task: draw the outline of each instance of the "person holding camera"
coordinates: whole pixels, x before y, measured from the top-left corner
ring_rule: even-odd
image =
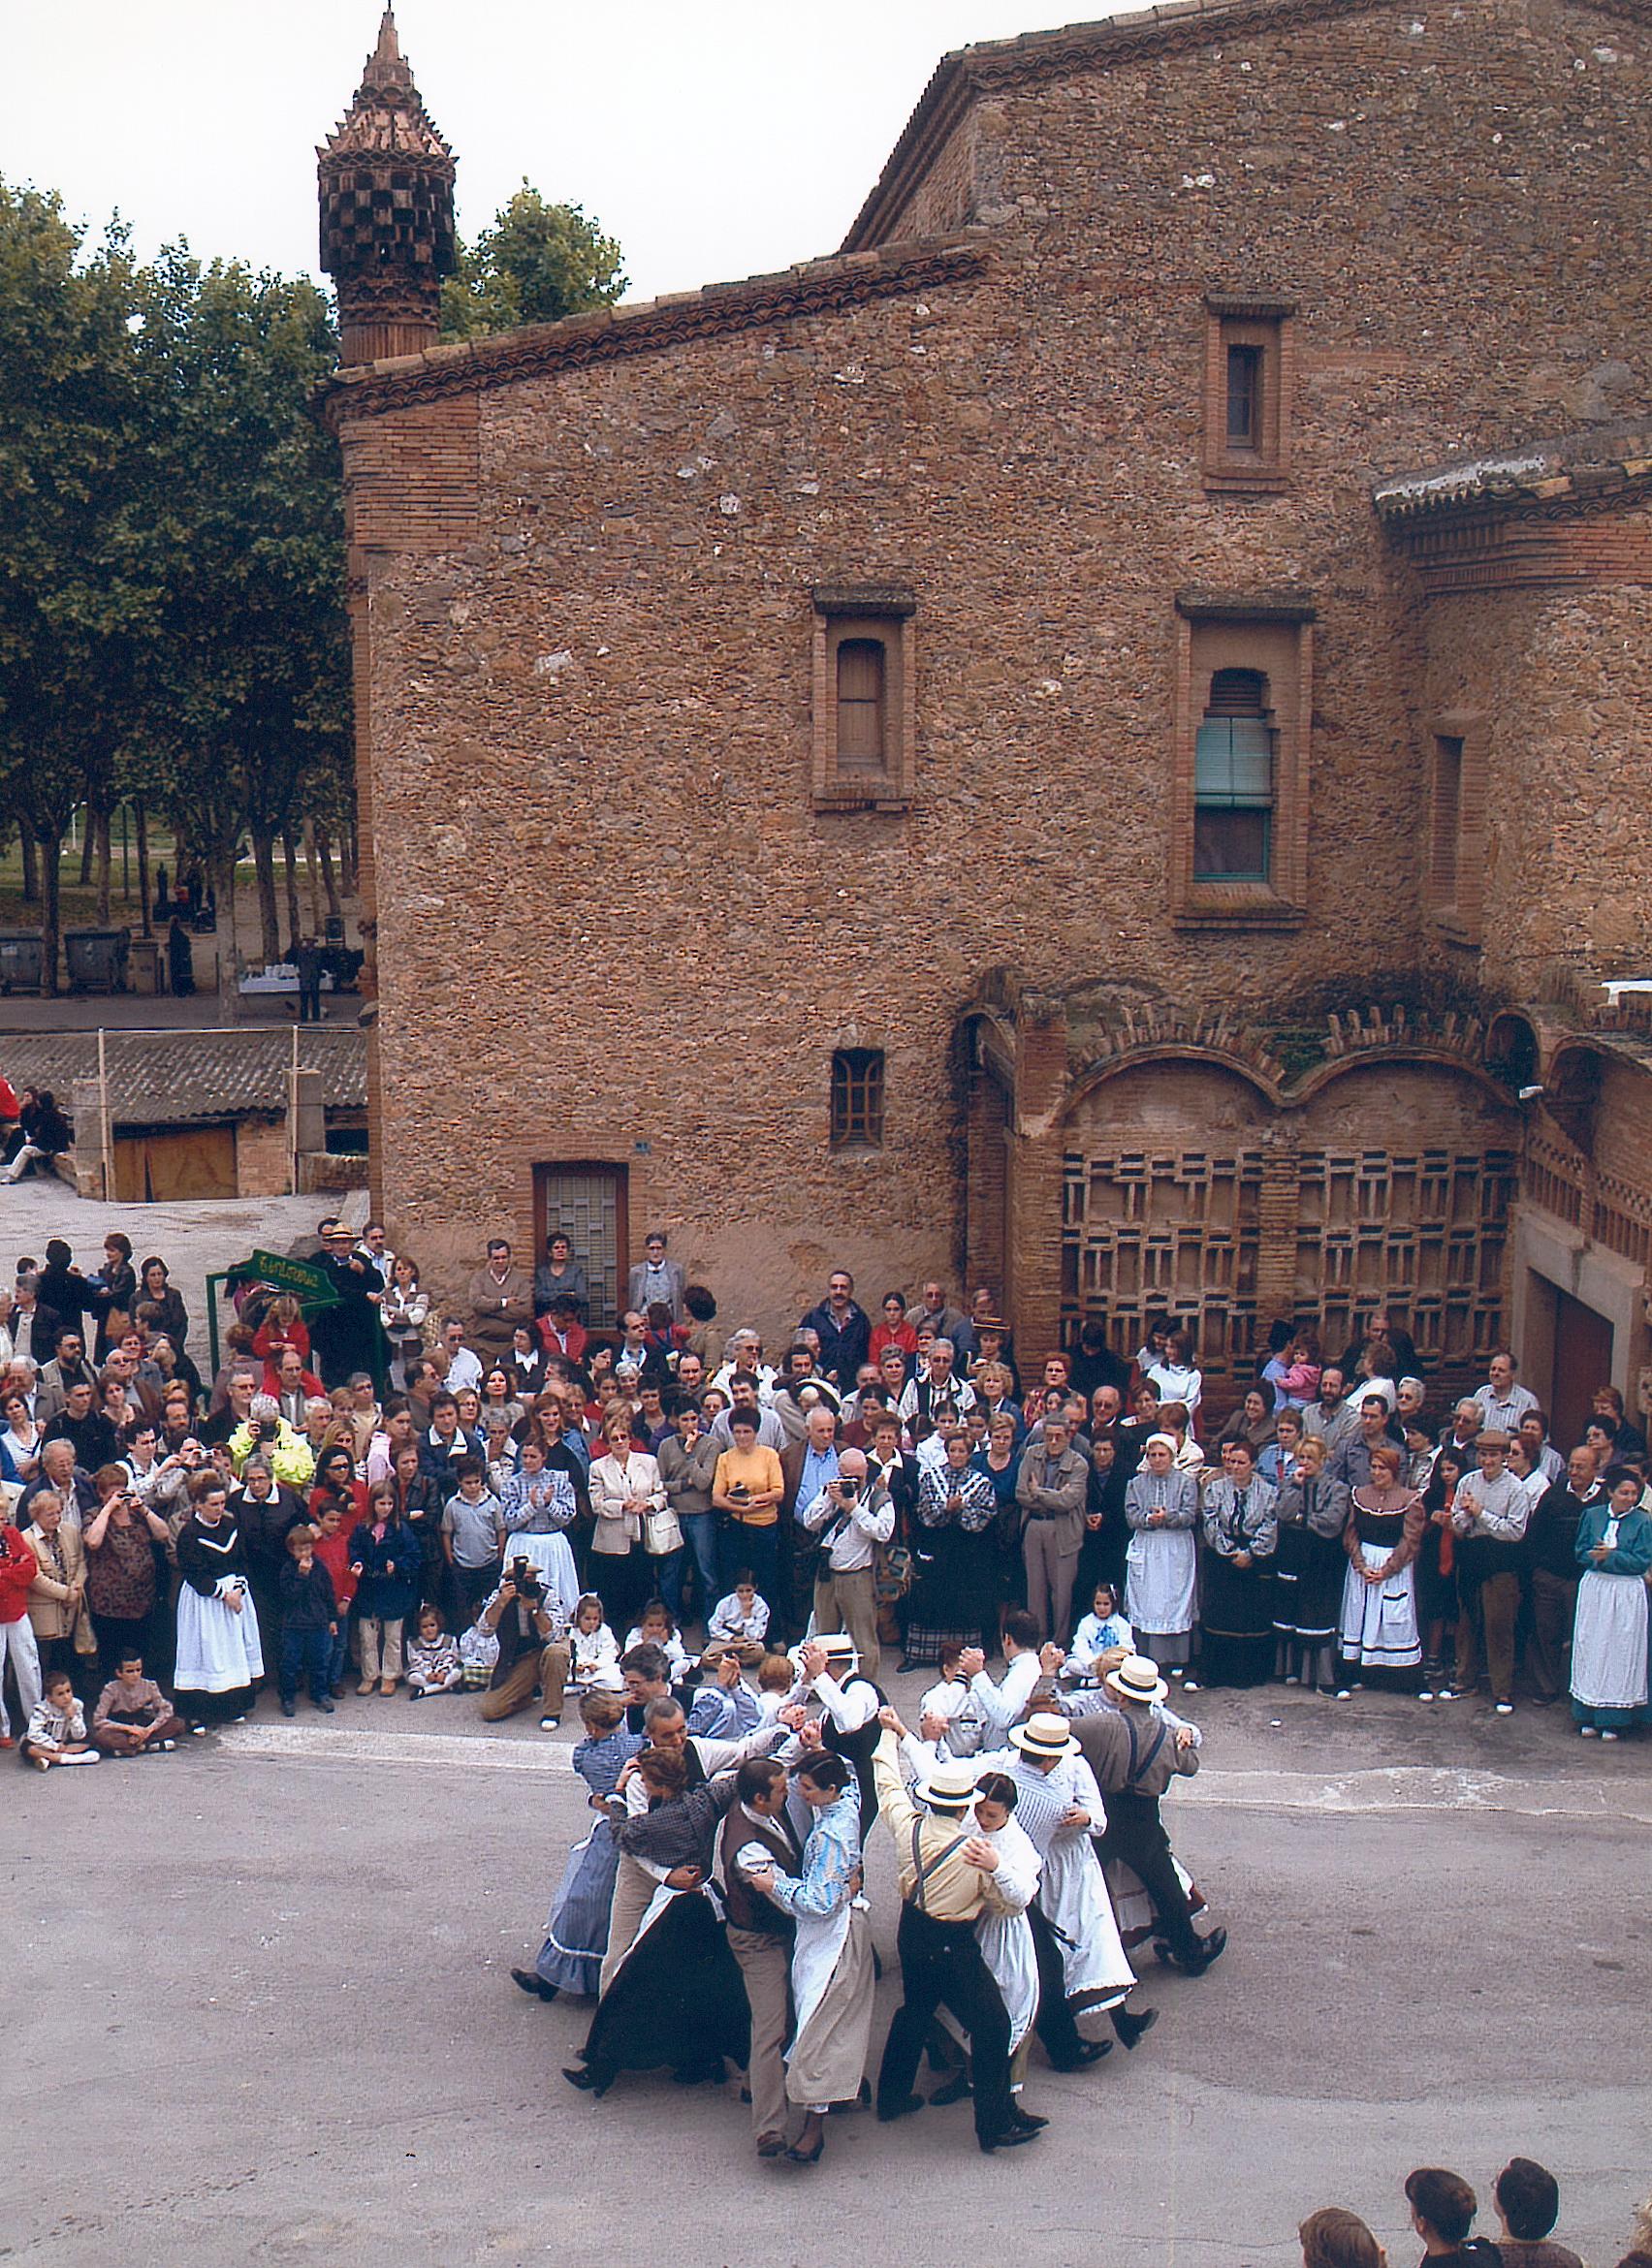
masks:
[[[853,1637],[865,1677],[875,1680],[880,1661],[874,1582],[874,1547],[892,1540],[896,1511],[888,1490],[869,1480],[867,1458],[861,1450],[844,1449],[839,1453],[838,1471],[801,1511],[801,1525],[817,1537],[819,1556],[813,1586],[813,1620],[816,1630],[845,1630]]]
[[[570,1661],[568,1603],[549,1591],[530,1559],[524,1552],[512,1556],[498,1588],[482,1612],[481,1626],[498,1636],[498,1658],[480,1707],[483,1721],[496,1722],[521,1711],[538,1690],[541,1702],[541,1729],[554,1729],[559,1722]]]

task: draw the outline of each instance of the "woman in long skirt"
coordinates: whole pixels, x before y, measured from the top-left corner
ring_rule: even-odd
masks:
[[[606,1691],[587,1690],[578,1703],[588,1736],[572,1749],[572,1767],[589,1790],[589,1805],[598,1814],[588,1833],[570,1851],[546,1925],[546,1934],[533,1971],[514,1968],[510,1974],[521,1989],[548,2001],[562,1992],[595,1999],[607,1946],[609,1918],[619,1855],[616,1826],[607,1808],[624,1765],[645,1746],[641,1737],[626,1730],[624,1698]]]
[[[652,1809],[619,1825],[619,1847],[663,1876],[599,2002],[581,2054],[584,2067],[563,2070],[570,2084],[598,2095],[605,2094],[620,2070],[669,2067],[683,2081],[721,2080],[725,2057],[746,2063],[749,2045],[749,2013],[741,1973],[728,1945],[720,1905],[708,1885],[717,1823],[734,1799],[737,1776],[732,1771],[689,1790],[683,1755],[676,1751],[646,1747],[625,1770],[639,1772]],[[623,1773],[611,1807],[621,1808]]]
[[[991,1479],[971,1465],[969,1434],[960,1428],[947,1434],[945,1463],[921,1468],[914,1540],[919,1578],[908,1603],[905,1659],[909,1666],[936,1666],[944,1643],[990,1646],[997,1622],[997,1565],[993,1532],[998,1504]]]
[[[797,1923],[790,1973],[797,2027],[787,2060],[787,2101],[804,2109],[804,2125],[786,2155],[797,2164],[815,2164],[824,2150],[826,2117],[834,2105],[857,2101],[865,2073],[874,1991],[874,1974],[868,1905],[861,1895],[861,1838],[858,1784],[847,1760],[825,1751],[808,1758],[796,1771],[796,1790],[814,1814],[798,1876],[779,1874],[758,1845],[752,1854],[761,1864],[740,1863],[753,1890],[767,1896]]]
[[[176,1647],[174,1683],[180,1714],[199,1732],[206,1719],[237,1722],[253,1707],[253,1686],[264,1673],[261,1639],[240,1532],[227,1509],[227,1490],[216,1471],[199,1474],[192,1486],[192,1508],[175,1541],[176,1561],[182,1579],[176,1606]]]
[[[1611,1474],[1607,1501],[1587,1506],[1578,1521],[1576,1551],[1583,1573],[1578,1587],[1572,1661],[1573,1709],[1582,1736],[1615,1741],[1632,1723],[1652,1721],[1652,1707],[1648,1707],[1648,1572],[1652,1570],[1652,1518],[1639,1508],[1640,1476],[1621,1469]]]
[[[1428,1520],[1420,1496],[1402,1478],[1407,1453],[1396,1444],[1381,1440],[1369,1449],[1371,1481],[1352,1490],[1352,1511],[1344,1540],[1349,1562],[1345,1585],[1342,1619],[1342,1652],[1351,1670],[1415,1671],[1422,1659],[1414,1591],[1414,1562]],[[1338,1698],[1347,1698],[1351,1690],[1350,1681],[1338,1688]]]
[[[1277,1642],[1276,1672],[1287,1684],[1332,1692],[1337,1685],[1336,1652],[1342,1595],[1349,1563],[1343,1540],[1350,1511],[1350,1492],[1344,1483],[1326,1478],[1324,1440],[1311,1435],[1302,1438],[1289,1469],[1283,1473],[1275,1508],[1279,1528],[1273,1578],[1273,1623]]]
[[[1277,1538],[1274,1488],[1255,1474],[1252,1442],[1242,1437],[1223,1444],[1223,1472],[1206,1486],[1201,1513],[1203,1546],[1202,1673],[1206,1684],[1249,1687],[1267,1681],[1276,1652],[1268,1583]]]
[[[1149,1436],[1142,1465],[1126,1490],[1125,1511],[1131,1537],[1127,1552],[1126,1612],[1135,1633],[1137,1646],[1180,1679],[1191,1656],[1197,1566],[1198,1490],[1191,1473],[1175,1469],[1176,1439],[1162,1432]]]

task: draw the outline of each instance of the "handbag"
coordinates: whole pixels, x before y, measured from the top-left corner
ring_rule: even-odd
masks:
[[[891,1543],[874,1547],[874,1596],[878,1603],[893,1603],[905,1597],[911,1589],[915,1573],[914,1556],[910,1548],[903,1544]]]
[[[683,1547],[684,1539],[677,1514],[669,1507],[662,1511],[651,1511],[643,1516],[643,1541],[645,1552],[651,1556],[665,1556]]]

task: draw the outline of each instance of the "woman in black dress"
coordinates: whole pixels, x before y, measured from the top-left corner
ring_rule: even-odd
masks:
[[[1351,1505],[1347,1485],[1326,1477],[1324,1443],[1316,1435],[1302,1438],[1288,1470],[1282,1470],[1276,1506],[1278,1539],[1274,1564],[1274,1627],[1277,1639],[1276,1674],[1288,1684],[1327,1692],[1337,1690],[1336,1645],[1348,1560],[1343,1540]]]

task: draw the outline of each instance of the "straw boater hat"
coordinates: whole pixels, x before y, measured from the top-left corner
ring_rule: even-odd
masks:
[[[1150,1704],[1164,1699],[1169,1687],[1160,1675],[1158,1664],[1150,1658],[1139,1654],[1129,1654],[1105,1676],[1103,1683],[1121,1699],[1145,1704]]]
[[[842,1631],[817,1635],[804,1643],[811,1643],[821,1649],[827,1655],[834,1672],[842,1667],[852,1671],[858,1664],[858,1652],[852,1635]]]
[[[1008,1740],[1022,1754],[1034,1761],[1049,1761],[1079,1752],[1079,1745],[1070,1735],[1066,1719],[1052,1713],[1039,1713],[1009,1731]]]
[[[931,1808],[942,1810],[963,1810],[973,1802],[976,1792],[977,1776],[975,1768],[967,1761],[946,1759],[934,1765],[916,1784],[915,1792],[918,1799]]]

